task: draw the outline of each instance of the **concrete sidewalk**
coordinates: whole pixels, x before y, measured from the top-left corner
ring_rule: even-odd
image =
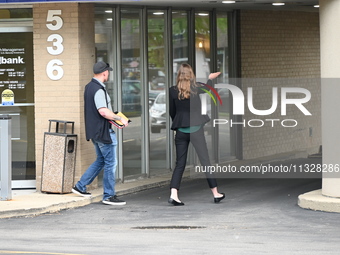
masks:
[[[90,190],[92,197],[82,197],[72,193],[64,194],[49,194],[28,190],[12,190],[12,200],[6,201],[0,201],[0,218],[23,217],[30,217],[46,213],[57,212],[61,210],[77,207],[84,206],[94,202],[98,202],[102,200],[103,191],[102,187],[94,190]],[[171,176],[169,173],[165,175],[156,177],[141,179],[123,183],[118,183],[116,186],[116,192],[118,196],[120,196],[162,186],[169,184]],[[183,178],[188,178],[187,175]]]
[[[21,217],[30,217],[46,213],[57,212],[61,210],[88,205],[93,202],[98,202],[102,200],[102,187],[91,191],[93,197],[89,198],[82,197],[72,193],[68,194],[49,194],[32,191],[33,190],[20,191],[12,190],[12,200],[8,201],[0,201],[0,218]],[[306,209],[317,210],[331,212],[340,212],[340,199],[326,197],[321,194],[321,190],[317,190],[300,195],[298,199],[299,206]],[[120,183],[116,184],[116,194],[120,196],[137,192],[148,189],[160,187],[169,184],[171,178],[171,174],[169,171],[166,175],[159,176]],[[278,164],[282,165],[303,164],[310,162],[307,158],[305,154],[293,153],[295,154],[283,154],[270,157],[244,161],[245,160],[229,162],[226,164],[239,166],[242,165],[251,165]],[[189,180],[193,178],[189,170],[183,175],[183,180]],[[321,160],[321,158],[316,160]]]

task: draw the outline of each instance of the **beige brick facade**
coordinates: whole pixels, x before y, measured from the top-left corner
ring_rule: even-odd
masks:
[[[36,147],[36,163],[37,189],[40,190],[44,136],[44,132],[48,132],[49,120],[59,120],[74,121],[75,125],[74,133],[78,135],[77,143],[76,162],[75,180],[79,179],[81,175],[94,158],[93,146],[90,142],[86,142],[85,138],[83,106],[83,96],[84,86],[88,83],[92,76],[92,67],[95,60],[94,27],[94,8],[92,4],[64,3],[59,4],[36,4],[33,8],[33,17],[34,23],[33,27],[34,41],[35,105],[35,125]],[[64,70],[64,74],[62,78],[58,80],[51,80],[46,73],[46,67],[51,59],[58,59],[63,62],[62,69]],[[61,17],[63,20],[63,25],[59,30],[53,31],[47,28],[46,24],[47,15],[49,10],[61,10]],[[46,40],[52,34],[60,34],[63,38],[63,52],[58,55],[50,55],[47,50],[47,47],[51,47],[53,43]]]
[[[297,127],[285,128],[278,123],[273,129],[271,122],[260,128],[252,128],[248,126],[243,129],[243,157],[247,159],[293,151],[306,150],[315,153],[321,144],[321,121],[320,114],[321,104],[320,93],[321,89],[319,80],[320,74],[320,57],[319,18],[318,13],[267,11],[241,11],[240,23],[241,75],[243,79],[242,90],[246,96],[248,87],[253,87],[254,99],[254,108],[259,109],[269,109],[272,104],[272,87],[278,87],[278,110],[269,116],[257,116],[246,110],[243,118],[247,121],[251,119],[295,119],[298,123]],[[280,109],[280,87],[300,87],[308,89],[313,97],[305,106],[312,114],[312,116],[306,116],[294,106],[287,106],[287,116],[281,116]],[[254,121],[253,125],[260,125]],[[257,79],[258,78],[265,78],[265,80]],[[287,122],[286,124],[293,125]]]

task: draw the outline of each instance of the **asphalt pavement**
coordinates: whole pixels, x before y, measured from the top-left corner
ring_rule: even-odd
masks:
[[[80,197],[73,194],[45,194],[37,192],[16,195],[12,201],[0,201],[0,254],[72,254],[76,255],[119,254],[271,254],[339,254],[340,246],[339,240],[340,234],[340,214],[303,209],[298,205],[301,194],[321,189],[321,178],[307,175],[285,178],[272,178],[268,175],[239,178],[223,175],[218,179],[219,191],[226,193],[226,198],[216,205],[205,179],[200,176],[191,177],[192,171],[187,171],[183,180],[179,195],[185,206],[174,207],[168,203],[170,174],[116,185],[119,197],[127,201],[126,206],[110,206],[101,203],[102,189],[93,190],[93,199]],[[285,156],[278,160],[264,159],[259,161],[239,162],[230,163],[237,166],[244,165],[298,166],[302,164],[319,164],[322,158],[289,158]]]
[[[297,204],[299,194],[321,188],[321,181],[317,179],[219,179],[219,191],[226,193],[226,199],[216,205],[205,179],[187,179],[181,184],[180,197],[186,205],[177,207],[168,204],[169,189],[167,185],[120,196],[128,203],[124,206],[111,206],[96,202],[84,206],[36,216],[0,219],[0,254],[84,254],[88,255],[107,254],[255,254],[339,254],[340,214],[301,209]]]

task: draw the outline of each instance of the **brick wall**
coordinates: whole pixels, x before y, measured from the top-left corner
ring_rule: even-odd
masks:
[[[95,60],[94,31],[94,9],[92,4],[65,3],[57,4],[47,4],[35,4],[33,7],[33,17],[34,23],[33,27],[34,45],[35,102],[36,152],[36,171],[37,189],[40,189],[42,166],[43,145],[44,139],[44,132],[48,132],[49,119],[72,121],[76,122],[74,133],[78,135],[77,146],[75,180],[78,180],[81,175],[94,158],[93,145],[85,140],[83,104],[83,96],[84,86],[88,83],[92,76],[92,67]],[[65,71],[63,77],[59,80],[51,80],[46,73],[46,67],[51,59],[58,59],[63,62],[62,69]],[[48,10],[62,10],[63,26],[58,30],[52,31],[47,28],[46,24]],[[47,47],[52,47],[52,42],[47,41],[48,36],[52,34],[60,34],[63,38],[62,44],[64,48],[63,52],[58,55],[50,55],[47,51]]]
[[[247,159],[293,151],[307,151],[315,153],[321,143],[321,114],[320,85],[319,81],[320,73],[320,51],[319,28],[319,18],[318,13],[270,11],[242,11],[240,17],[241,28],[240,33],[241,64],[242,90],[246,96],[248,87],[252,87],[254,92],[254,108],[259,109],[269,109],[272,104],[272,87],[278,87],[278,110],[269,116],[257,116],[247,110],[243,118],[247,121],[251,119],[281,119],[295,119],[299,124],[295,127],[282,127],[279,121],[275,126],[271,128],[271,121],[260,128],[252,128],[247,125],[243,130],[243,157]],[[280,97],[280,87],[300,87],[308,89],[311,93],[312,99],[304,106],[311,112],[313,116],[306,116],[296,107],[292,105],[287,107],[287,116],[281,116]],[[259,126],[259,121],[252,123]],[[293,123],[285,122],[289,125]]]

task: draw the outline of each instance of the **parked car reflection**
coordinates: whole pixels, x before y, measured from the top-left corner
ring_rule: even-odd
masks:
[[[158,95],[163,91],[160,90],[149,90],[149,106],[151,107],[153,104]]]
[[[122,83],[122,110],[126,115],[130,117],[135,116],[140,116],[142,108],[141,103],[141,82],[138,80],[123,80]],[[164,91],[160,90],[150,90],[150,85],[149,88],[149,106],[150,108],[153,104],[158,95]]]
[[[165,129],[166,127],[166,115],[167,117],[166,110],[166,103],[165,92],[161,92],[156,98],[153,104],[150,109],[150,114],[151,132],[154,133],[160,133],[161,129]]]
[[[141,94],[140,81],[138,80],[123,80],[122,83],[122,111],[128,116],[136,116],[140,115],[141,111]]]

